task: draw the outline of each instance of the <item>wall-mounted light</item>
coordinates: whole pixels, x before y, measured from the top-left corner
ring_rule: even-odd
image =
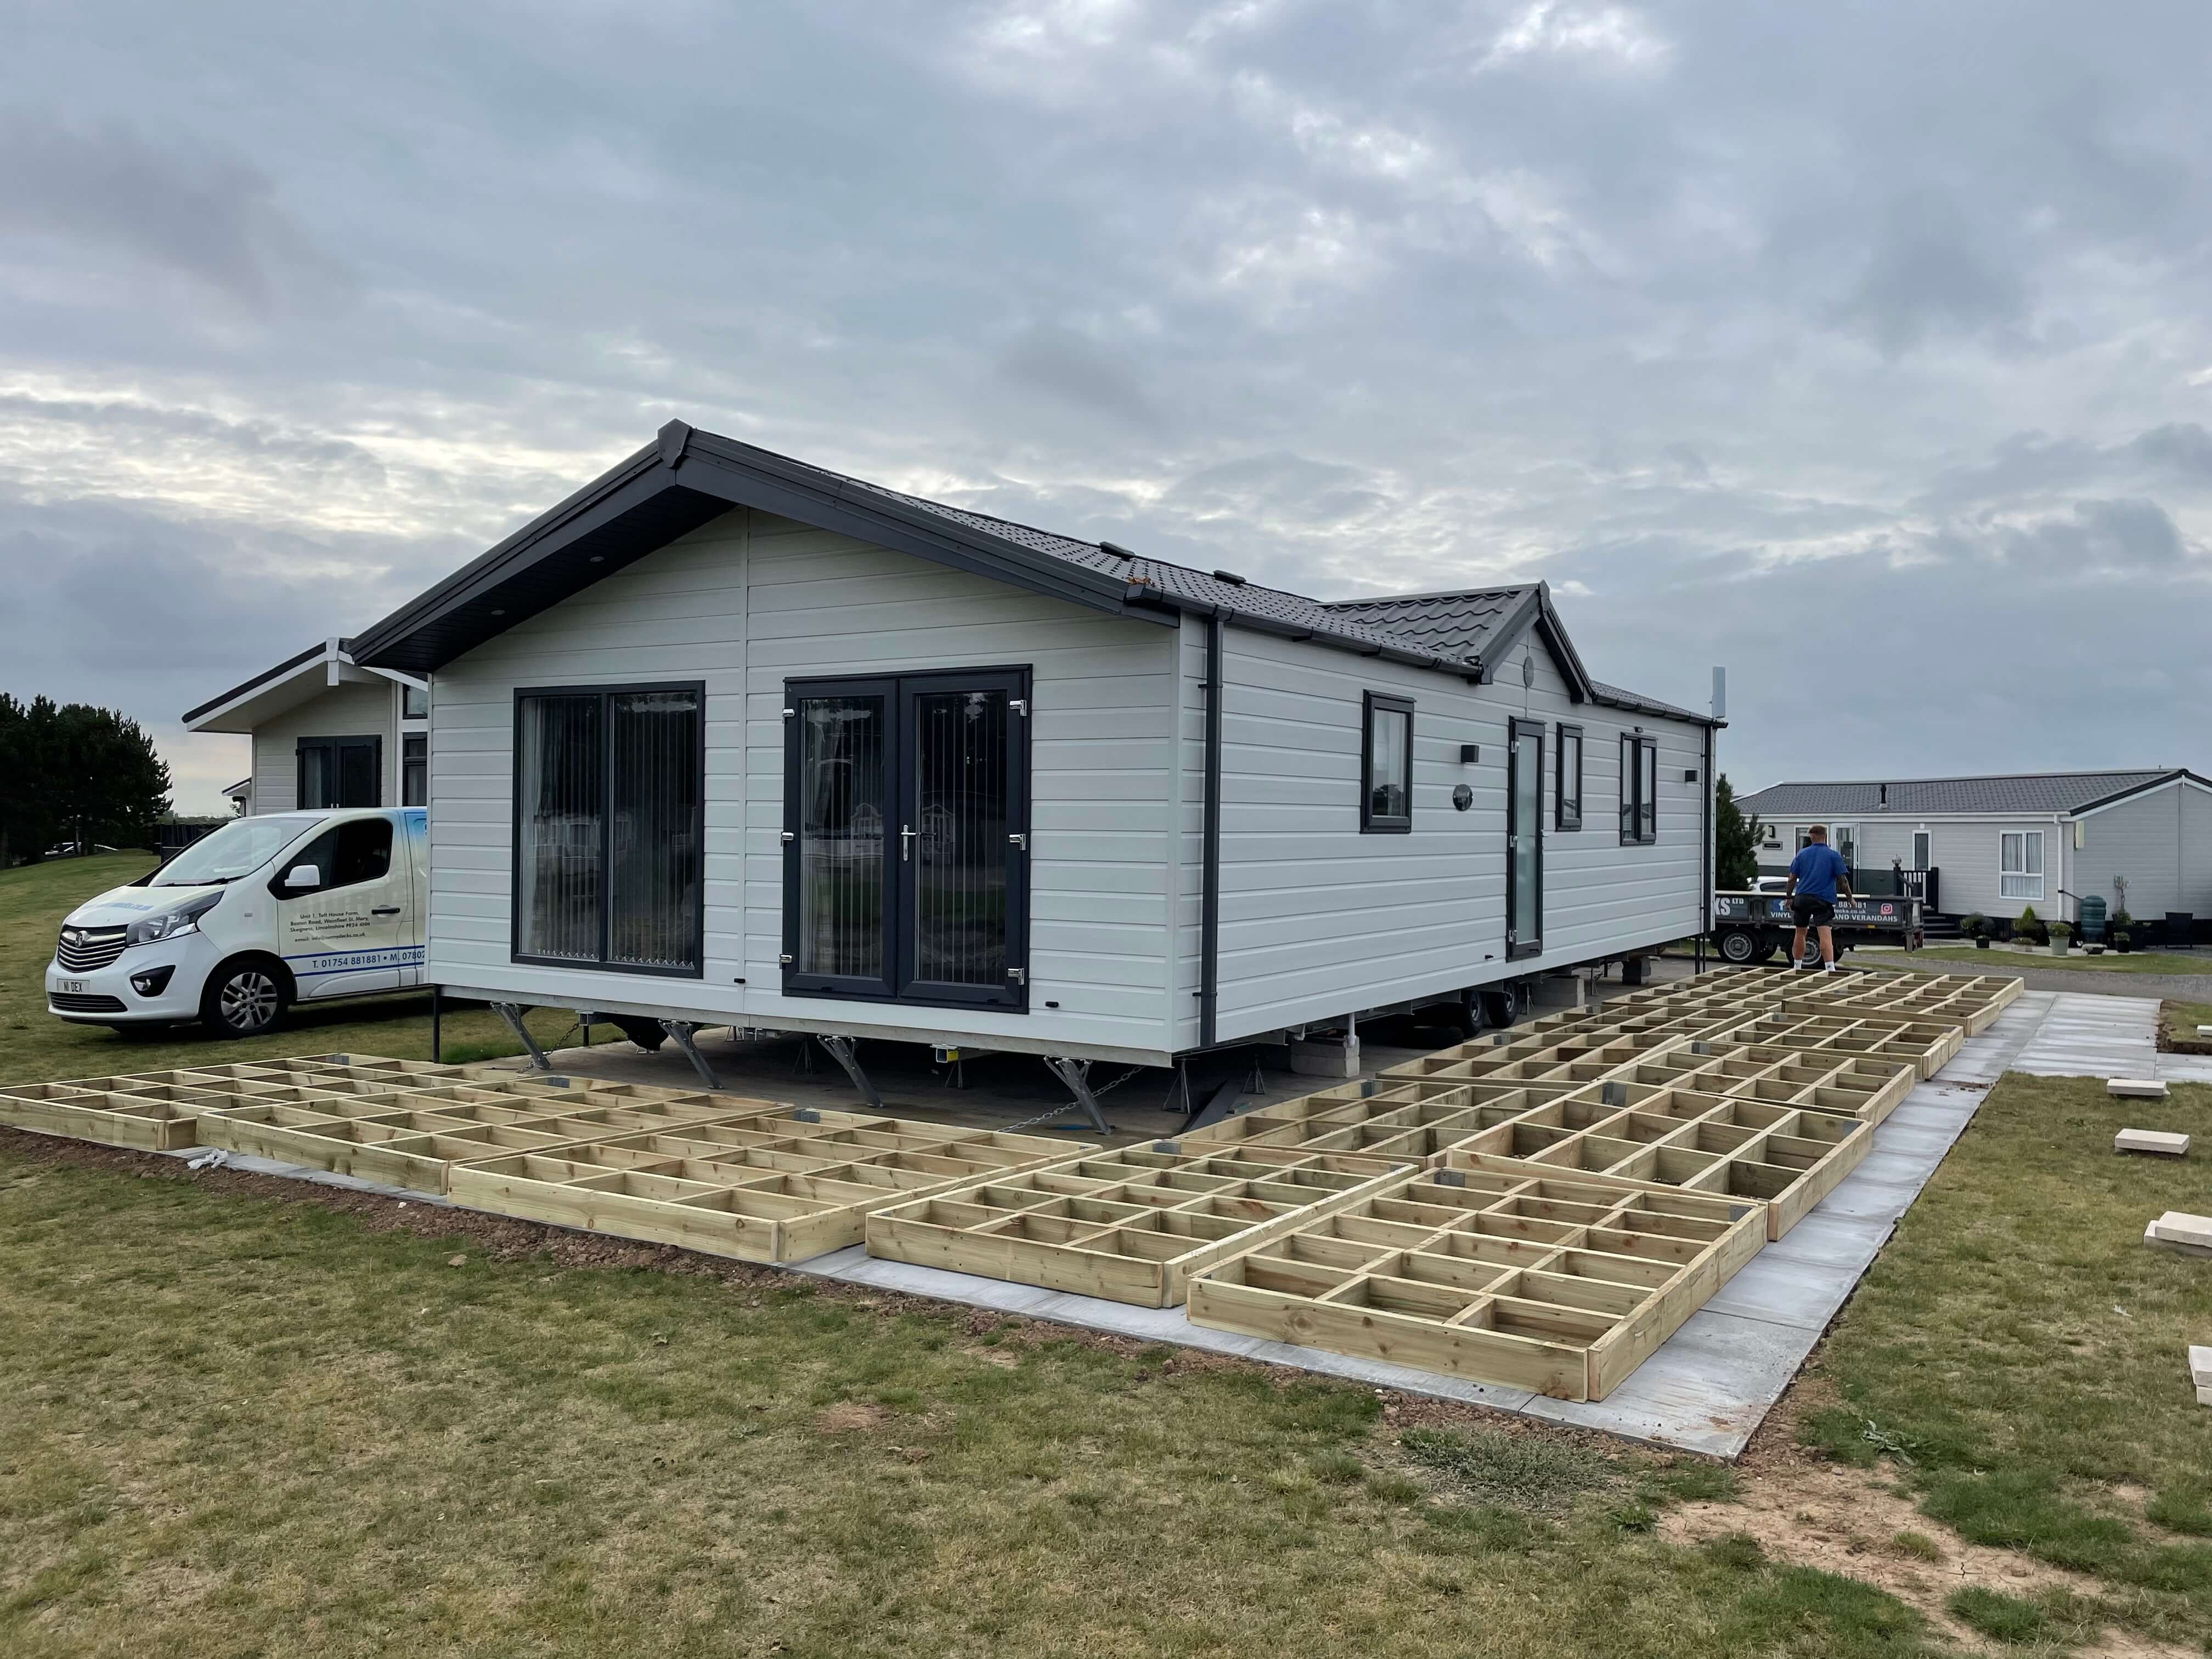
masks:
[[[1462,764],[1479,763],[1480,750],[1479,744],[1462,744],[1460,752],[1460,759]]]

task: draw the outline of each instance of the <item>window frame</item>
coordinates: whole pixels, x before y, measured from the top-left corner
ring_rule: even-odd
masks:
[[[1999,860],[2000,898],[2030,903],[2045,902],[2047,882],[2046,849],[2042,829],[1999,831]],[[2006,842],[2018,840],[2021,844],[2021,868],[2008,871],[2005,865]],[[2007,880],[2034,881],[2034,892],[2006,890]],[[2027,870],[2027,842],[2030,836],[2036,842],[2036,870]]]
[[[1583,726],[1562,721],[1557,726],[1558,751],[1554,769],[1556,773],[1553,827],[1560,832],[1578,832],[1583,828],[1584,737]],[[1572,775],[1571,813],[1569,805],[1567,747],[1571,738],[1575,757]]]
[[[1657,844],[1657,740],[1655,736],[1632,732],[1620,735],[1620,845],[1626,846]],[[1643,798],[1647,775],[1651,787],[1651,799]]]
[[[514,963],[573,971],[609,973],[668,980],[704,980],[708,951],[704,920],[707,879],[705,848],[707,692],[704,680],[694,680],[519,686],[512,692],[510,863],[510,960]],[[698,805],[695,822],[700,845],[700,876],[692,908],[699,941],[699,962],[687,969],[610,961],[614,910],[610,900],[614,810],[611,702],[619,696],[689,692],[697,698],[697,739],[694,751],[694,772],[698,782]],[[599,958],[591,960],[530,954],[521,949],[520,924],[523,706],[529,697],[588,696],[600,699],[600,782]]]
[[[894,1007],[962,1008],[1026,1016],[1030,1011],[1030,891],[1035,866],[1034,671],[1027,663],[868,674],[787,678],[781,708],[794,714],[782,721],[781,991],[785,996]],[[803,754],[801,724],[795,712],[807,697],[883,696],[885,701],[884,793],[891,813],[901,808],[912,781],[908,713],[912,698],[938,691],[1003,688],[1009,698],[1006,922],[1007,967],[1021,975],[1008,988],[934,994],[902,991],[913,951],[906,909],[915,894],[909,878],[902,875],[890,813],[884,822],[883,866],[887,890],[883,986],[825,983],[836,976],[798,969],[802,872],[799,773]]]
[[[1417,708],[1413,697],[1371,690],[1363,691],[1362,736],[1358,786],[1361,834],[1411,834],[1413,825],[1413,741]],[[1373,811],[1372,784],[1375,717],[1378,712],[1402,713],[1407,719],[1403,780],[1407,810],[1403,815],[1378,814]]]
[[[362,734],[301,737],[295,740],[295,810],[318,811],[358,810],[380,810],[384,808],[383,738],[380,732]],[[347,749],[366,746],[371,750],[376,799],[369,801],[347,804],[337,800],[310,806],[305,801],[305,757],[310,750],[327,750],[329,775],[335,783],[343,783],[343,753]]]
[[[1912,854],[1915,869],[1924,872],[1930,868],[1933,854],[1931,831],[1921,827],[1912,831]]]
[[[401,738],[401,757],[399,772],[399,800],[397,804],[402,808],[427,806],[428,773],[428,732],[403,732]],[[411,776],[419,771],[421,783],[421,799],[410,799]]]

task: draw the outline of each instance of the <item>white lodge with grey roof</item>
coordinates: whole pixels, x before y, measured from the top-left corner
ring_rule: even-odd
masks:
[[[1647,951],[1704,924],[1711,721],[1590,681],[1540,586],[1331,605],[904,496],[674,423],[652,445],[356,641],[356,661],[431,677],[429,979],[460,996],[632,1016],[927,1041],[1161,1064],[1176,1054],[1411,1002],[1448,1001],[1546,969]]]

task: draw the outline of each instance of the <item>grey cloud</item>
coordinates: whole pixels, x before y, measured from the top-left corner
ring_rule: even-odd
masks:
[[[1040,324],[1024,329],[1000,356],[997,372],[1010,382],[1141,430],[1158,425],[1159,416],[1126,354],[1114,354],[1071,328]]]
[[[155,267],[183,275],[254,316],[347,287],[344,272],[278,204],[274,180],[260,169],[230,156],[173,142],[158,146],[118,122],[81,128],[19,112],[0,118],[0,150],[9,163],[0,173],[0,229],[20,238],[52,238],[70,245],[88,261],[122,252]]]
[[[1929,196],[1911,196],[1892,204],[1851,292],[1835,308],[1838,320],[1863,331],[1887,353],[1903,352],[1942,332],[1977,333],[1987,329],[2017,327],[2024,319],[2028,301],[2027,288],[2017,269],[2002,259],[1985,239],[1977,236],[1955,203]]]
[[[2085,578],[2116,574],[2154,574],[2178,569],[2191,555],[2179,528],[2163,507],[2146,499],[2081,500],[2064,516],[2055,515],[2000,534],[1996,548],[2006,562],[2058,574]]]

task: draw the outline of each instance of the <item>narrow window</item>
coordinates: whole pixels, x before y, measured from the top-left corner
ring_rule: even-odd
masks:
[[[1856,824],[1838,823],[1832,828],[1831,842],[1847,866],[1856,873],[1858,865],[1858,831]]]
[[[1362,832],[1369,833],[1408,833],[1411,828],[1412,737],[1414,704],[1408,699],[1370,692],[1365,694],[1363,753]]]
[[[1913,835],[1913,868],[1924,872],[1930,867],[1931,850],[1930,832],[1917,830]]]
[[[2000,837],[2002,896],[2034,902],[2045,898],[2043,864],[2043,835],[2041,831],[2003,832]]]
[[[402,738],[401,805],[405,806],[422,806],[427,805],[427,735],[410,734]]]
[[[635,972],[696,975],[701,969],[702,941],[702,693],[696,685],[518,693],[514,881],[514,952],[517,957],[566,963],[591,963]]]
[[[428,694],[427,689],[406,685],[403,690],[403,718],[410,720],[428,719]]]
[[[1559,727],[1556,793],[1556,828],[1561,830],[1579,830],[1582,827],[1583,781],[1583,731],[1579,726],[1562,724]]]
[[[1657,747],[1656,738],[1625,734],[1620,739],[1620,839],[1622,844],[1649,844],[1657,839]]]

